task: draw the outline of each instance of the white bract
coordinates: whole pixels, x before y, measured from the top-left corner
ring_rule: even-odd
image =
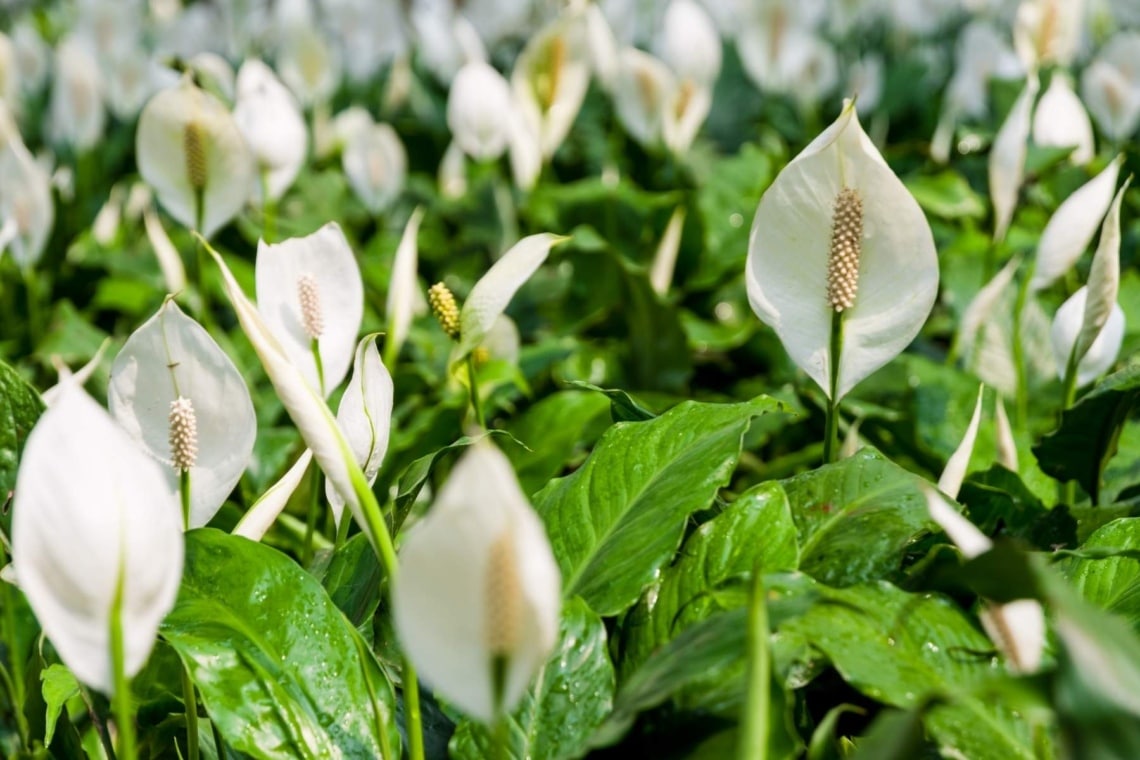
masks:
[[[447,122],[453,139],[468,156],[478,161],[496,160],[506,150],[510,137],[514,106],[509,86],[501,74],[484,61],[474,61],[463,66],[455,77],[450,89],[447,108]]]
[[[473,444],[455,466],[426,518],[411,531],[400,552],[400,573],[393,587],[394,619],[401,644],[423,679],[433,690],[476,719],[489,723],[513,708],[557,641],[561,593],[560,574],[542,523],[528,503],[507,458],[486,440]]]
[[[249,391],[239,371],[203,327],[182,312],[172,299],[168,299],[156,314],[130,336],[113,362],[108,390],[108,401],[113,417],[152,459],[160,463],[171,494],[179,493],[180,468],[176,467],[177,455],[172,450],[172,405],[179,400],[189,400],[195,420],[197,457],[189,469],[190,489],[190,512],[187,528],[206,526],[235,487],[250,460],[256,436],[256,420]]]
[[[1031,75],[996,135],[991,149],[988,166],[989,185],[994,214],[994,242],[1003,241],[1013,217],[1022,183],[1031,127],[1031,116],[1039,84],[1035,75]]]
[[[1069,159],[1074,163],[1083,165],[1092,159],[1095,149],[1092,124],[1082,102],[1073,90],[1071,79],[1060,70],[1053,74],[1050,84],[1038,103],[1033,117],[1032,138],[1035,145],[1074,149]]]
[[[306,449],[290,469],[253,504],[231,532],[257,542],[261,539],[284,509],[301,482],[312,460],[312,452]]]
[[[774,329],[794,362],[837,402],[857,383],[901,352],[918,333],[934,305],[938,287],[938,263],[931,230],[918,204],[883,159],[861,127],[853,105],[848,103],[839,118],[788,164],[761,198],[752,227],[745,276],[750,304],[759,318]],[[831,356],[832,319],[843,318],[841,356]],[[849,296],[839,307],[835,303],[841,289]],[[838,362],[834,388],[831,375],[834,362]]]
[[[1125,327],[1125,316],[1119,304],[1113,304],[1108,317],[1102,328],[1077,363],[1076,386],[1080,387],[1088,384],[1107,371],[1115,362],[1123,342]],[[1051,335],[1058,376],[1064,380],[1072,356],[1083,327],[1088,290],[1087,286],[1081,288],[1062,304],[1054,318]]]
[[[945,493],[953,498],[957,498],[966,474],[971,456],[974,448],[980,423],[984,390],[984,384],[979,389],[974,411],[961,441],[949,459],[938,481],[938,489]]]
[[[375,482],[389,443],[394,392],[391,375],[382,361],[373,334],[360,341],[354,357],[353,371],[338,407],[337,421],[370,487]],[[338,525],[343,514],[344,500],[330,482],[326,481],[326,494]]]
[[[1084,21],[1086,0],[1021,0],[1018,7],[1013,32],[1014,44],[1019,56],[1028,69],[1034,69],[1047,64],[1056,64],[1062,67],[1069,66],[1078,52],[1084,30]]]
[[[269,67],[259,60],[253,59],[246,61],[239,70],[236,83],[236,100],[233,112],[235,122],[253,153],[265,181],[254,180],[253,189],[255,197],[261,197],[264,188],[270,200],[276,200],[285,192],[295,179],[305,161],[308,139],[307,129],[299,107],[291,92],[280,82]]]
[[[298,367],[311,387],[326,397],[342,381],[350,366],[363,315],[363,282],[354,254],[337,223],[328,223],[309,236],[289,239],[277,244],[259,242],[255,272],[258,308],[265,323],[294,365]]]
[[[103,99],[103,82],[96,59],[84,40],[73,34],[61,42],[56,49],[53,74],[50,120],[49,124],[52,137],[55,141],[65,144],[80,152],[92,149],[102,136],[106,120],[106,114]]]
[[[511,85],[519,111],[533,133],[537,135],[542,158],[549,159],[565,139],[582,105],[589,82],[590,71],[585,21],[582,15],[571,11],[551,23],[532,37],[516,61],[511,77]]]
[[[7,233],[0,236],[5,238],[5,245],[0,245],[0,257],[6,251],[10,252],[16,264],[21,268],[33,266],[41,256],[54,222],[54,207],[50,176],[27,149],[13,119],[0,100],[0,227],[7,227]]]
[[[407,157],[405,149],[396,132],[388,124],[369,124],[356,127],[346,139],[342,156],[342,166],[349,183],[356,195],[370,212],[377,214],[388,208],[403,190],[407,173]]]
[[[417,207],[409,218],[394,256],[386,302],[386,310],[388,331],[385,337],[385,357],[391,365],[394,361],[406,338],[413,319],[418,309],[421,313],[426,307],[417,281],[418,255],[417,237],[424,212],[422,207]]]
[[[178,505],[159,468],[80,387],[65,388],[29,434],[17,475],[12,520],[13,566],[21,587],[43,630],[64,663],[79,680],[109,695],[113,690],[110,630],[115,596],[121,592],[120,618],[124,637],[124,673],[130,678],[142,668],[152,650],[160,622],[174,605],[181,578],[184,552]]]
[[[153,187],[163,208],[186,227],[197,230],[207,239],[237,214],[249,196],[255,175],[254,159],[235,121],[221,101],[195,86],[188,76],[178,86],[160,92],[149,101],[140,115],[136,139],[136,158],[140,174]]]
[[[631,137],[644,146],[653,146],[663,140],[666,110],[677,89],[676,81],[668,66],[654,56],[634,48],[626,48],[619,55],[613,86],[613,99],[617,117]]]
[[[1114,141],[1122,141],[1134,134],[1140,122],[1140,33],[1130,31],[1118,33],[1105,46],[1094,60],[1083,71],[1081,81],[1081,92],[1090,112],[1105,136]]]

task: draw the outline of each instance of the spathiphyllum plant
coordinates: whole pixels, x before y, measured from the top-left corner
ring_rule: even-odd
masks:
[[[829,460],[834,452],[835,406],[855,385],[900,353],[916,336],[933,307],[938,288],[938,263],[931,230],[918,204],[883,159],[861,127],[853,103],[848,102],[838,119],[792,160],[762,197],[752,226],[745,276],[750,304],[759,318],[775,330],[793,361],[817,383],[830,400],[824,456]]]
[[[234,364],[202,326],[183,313],[173,300],[168,299],[156,314],[129,337],[112,365],[108,396],[111,411],[116,420],[152,459],[160,463],[172,494],[180,494],[185,528],[195,528],[207,524],[229,495],[249,463],[256,436],[256,420],[248,388]]]
[[[237,74],[236,85],[236,100],[232,115],[256,158],[259,179],[251,189],[253,196],[261,199],[263,207],[279,199],[293,182],[304,163],[308,145],[308,134],[300,108],[293,96],[266,64],[259,60],[252,59],[245,62]]]
[[[155,190],[159,202],[168,213],[188,228],[196,230],[208,238],[235,216],[249,197],[256,176],[254,158],[234,119],[220,100],[196,86],[188,73],[177,86],[158,93],[149,101],[140,114],[136,138],[136,150],[139,172]]]

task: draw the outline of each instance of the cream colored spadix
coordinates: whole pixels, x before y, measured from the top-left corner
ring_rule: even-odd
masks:
[[[155,189],[159,202],[168,213],[188,228],[196,229],[208,238],[237,214],[249,197],[255,179],[255,164],[253,156],[232,116],[221,101],[200,89],[186,75],[178,85],[158,93],[147,104],[140,115],[136,138],[136,158],[140,174]]]
[[[144,666],[153,647],[160,622],[174,605],[182,574],[184,550],[179,506],[158,464],[147,456],[93,399],[75,384],[62,388],[54,404],[46,410],[28,437],[17,476],[12,519],[13,566],[19,583],[42,628],[63,661],[79,680],[108,695],[114,691],[111,652],[111,618],[116,591],[121,587],[120,616],[124,638],[124,672],[129,679]]]
[[[839,118],[789,163],[763,195],[753,221],[745,277],[750,302],[757,316],[776,331],[792,359],[829,395],[832,361],[830,342],[834,308],[833,292],[852,290],[850,305],[842,307],[843,333],[834,401],[845,396],[857,383],[901,352],[920,330],[934,304],[938,286],[938,264],[931,231],[917,203],[885,162],[860,125],[853,104],[848,103]],[[829,268],[837,247],[854,247],[854,261],[845,264],[847,275],[857,274],[857,282],[841,278],[829,287]],[[845,192],[849,201],[839,202]]]
[[[182,312],[174,301],[168,299],[156,314],[130,336],[112,364],[108,393],[110,412],[132,439],[155,461],[160,463],[170,494],[179,494],[179,455],[172,445],[173,403],[181,399],[189,402],[196,435],[196,453],[190,469],[190,528],[205,526],[230,494],[250,461],[256,436],[256,419],[248,389],[239,371],[204,328]]]
[[[411,530],[400,552],[401,571],[392,592],[396,629],[404,650],[430,688],[472,717],[488,723],[513,708],[556,643],[561,599],[561,577],[543,526],[524,496],[507,458],[485,439],[472,445],[456,464],[426,518]],[[495,659],[503,664],[499,704],[495,699]]]

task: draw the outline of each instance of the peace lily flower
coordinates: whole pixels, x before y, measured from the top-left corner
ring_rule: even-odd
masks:
[[[12,523],[13,569],[37,619],[63,661],[79,680],[109,695],[114,693],[112,620],[117,617],[122,630],[121,661],[126,678],[142,669],[153,647],[160,622],[174,605],[181,578],[184,550],[178,506],[156,462],[147,457],[101,407],[76,385],[64,389],[41,417],[27,439],[16,481]]]
[[[1095,151],[1092,124],[1081,100],[1072,89],[1072,82],[1066,74],[1058,70],[1053,75],[1050,84],[1038,103],[1033,117],[1032,132],[1033,142],[1039,146],[1074,147],[1070,160],[1076,164],[1086,164],[1092,159]]]
[[[685,206],[678,206],[671,216],[657,248],[649,274],[650,284],[657,293],[661,295],[666,294],[672,281],[676,262],[680,246],[686,213]]]
[[[1088,246],[1107,212],[1111,203],[1124,156],[1120,154],[1098,174],[1070,195],[1056,210],[1040,236],[1033,275],[1030,285],[1031,290],[1036,291],[1046,288],[1072,268]]]
[[[454,82],[457,73],[467,64],[488,61],[486,48],[478,32],[463,12],[458,12],[451,2],[414,3],[409,14],[409,19],[416,38],[416,54],[421,63],[442,82]]]
[[[1076,56],[1084,30],[1085,0],[1022,0],[1018,7],[1013,32],[1015,49],[1028,69],[1035,69],[1046,64],[1070,65]]]
[[[407,173],[407,157],[405,149],[396,132],[388,124],[369,124],[356,129],[347,139],[342,154],[342,166],[349,183],[358,198],[374,214],[378,214],[390,206],[403,190]]]
[[[96,59],[84,40],[75,35],[66,38],[57,46],[54,60],[50,125],[53,140],[71,147],[78,152],[83,152],[94,147],[102,136],[106,118],[103,97],[102,79]]]
[[[238,213],[248,197],[255,177],[254,159],[235,121],[221,101],[197,87],[187,74],[177,86],[160,92],[149,101],[140,115],[136,139],[136,158],[141,176],[155,189],[159,201],[168,213],[188,228],[196,230],[208,238]]]
[[[652,146],[662,141],[667,108],[676,90],[676,82],[667,65],[650,54],[634,48],[626,48],[619,54],[617,68],[613,86],[613,99],[617,117],[631,137],[644,146]]]
[[[456,464],[426,518],[411,531],[400,552],[401,570],[393,589],[394,620],[403,649],[433,690],[473,717],[489,724],[513,709],[556,643],[560,608],[560,574],[542,523],[528,503],[507,458],[487,440],[473,444]]]
[[[277,244],[259,243],[255,271],[258,308],[264,323],[292,362],[302,373],[309,385],[324,397],[340,384],[349,368],[363,316],[363,284],[357,260],[337,223],[328,223],[309,236],[289,239]]]
[[[750,303],[757,316],[775,330],[792,358],[836,403],[861,380],[900,353],[918,333],[933,306],[938,286],[938,264],[931,231],[920,208],[863,131],[852,103],[848,102],[839,118],[788,164],[761,198],[752,227],[745,277]],[[841,319],[841,337],[836,343],[833,330]]]
[[[1082,73],[1081,86],[1082,96],[1099,128],[1111,141],[1120,142],[1133,135],[1140,124],[1140,33],[1132,31],[1115,34]]]
[[[32,267],[39,260],[53,225],[54,211],[50,176],[27,149],[11,115],[0,100],[0,226],[7,227],[6,245],[0,245],[0,256],[6,249],[20,268]]]
[[[1035,600],[1022,599],[999,605],[987,602],[979,615],[987,634],[1007,660],[1008,667],[1015,673],[1032,673],[1039,668],[1045,641],[1045,623],[1043,607]],[[993,542],[948,503],[943,496],[931,488],[925,487],[930,516],[946,533],[967,560],[989,551]]]
[[[283,31],[277,50],[276,63],[282,79],[303,105],[308,107],[327,102],[334,93],[342,78],[342,60],[337,50],[324,35],[316,21],[312,20],[306,23],[293,24]]]
[[[506,149],[509,142],[514,106],[507,81],[490,65],[482,61],[474,61],[463,66],[455,77],[450,89],[447,108],[447,120],[453,139],[468,156],[478,161],[496,160]]]
[[[707,11],[695,0],[671,0],[665,11],[657,54],[672,70],[680,80],[693,82],[694,86],[710,88],[715,84],[720,72],[722,60],[722,45],[719,33]]]
[[[184,267],[181,257],[166,232],[157,213],[149,202],[144,208],[142,212],[144,227],[148,240],[159,264],[168,293],[179,293],[186,288],[186,276]]]
[[[287,505],[288,501],[300,484],[312,460],[312,452],[307,448],[285,474],[259,498],[254,503],[231,532],[254,541],[260,541],[271,526]]]
[[[1039,84],[1035,74],[1031,74],[1025,85],[995,137],[991,148],[988,170],[990,192],[994,210],[994,242],[1003,240],[1012,220],[1023,178],[1031,125],[1031,115]]]
[[[980,423],[984,390],[983,384],[979,389],[974,411],[961,441],[948,460],[938,482],[938,489],[952,498],[957,498],[968,469],[969,461],[972,455],[975,444]]]
[[[112,365],[108,394],[110,410],[117,422],[150,457],[162,465],[169,493],[179,494],[184,473],[188,473],[189,511],[184,516],[187,529],[206,525],[232,491],[249,463],[256,436],[256,419],[247,386],[239,371],[207,332],[168,298],[159,311],[128,338]]]
[[[299,106],[291,93],[277,78],[271,69],[260,60],[251,59],[242,64],[237,76],[235,103],[233,117],[247,144],[251,147],[263,180],[254,184],[254,195],[260,198],[264,192],[271,201],[280,198],[293,182],[305,161],[308,138],[307,130]]]
[[[412,321],[417,311],[422,313],[426,307],[417,281],[418,251],[417,238],[424,211],[422,206],[416,208],[408,220],[394,256],[386,301],[387,327],[384,355],[386,365],[392,368],[406,338]]]
[[[526,120],[531,131],[537,135],[542,158],[549,160],[566,137],[582,105],[589,82],[589,64],[585,22],[581,13],[571,10],[556,19],[531,37],[516,61],[510,82],[521,117]]]
[[[340,401],[336,420],[370,487],[375,482],[389,442],[394,392],[392,378],[384,364],[376,347],[376,335],[362,339],[356,350],[351,378]],[[345,502],[331,482],[326,479],[326,495],[333,511],[336,524],[340,524]]]

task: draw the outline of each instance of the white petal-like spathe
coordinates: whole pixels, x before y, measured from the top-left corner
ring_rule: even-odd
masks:
[[[1109,208],[1115,191],[1120,167],[1123,162],[1123,155],[1119,155],[1096,176],[1070,195],[1056,210],[1043,231],[1039,240],[1034,271],[1030,286],[1031,290],[1037,291],[1047,287],[1066,272],[1070,270],[1084,252]]]
[[[186,286],[186,278],[184,266],[181,257],[166,232],[155,210],[148,204],[143,211],[144,227],[148,241],[154,252],[163,276],[168,293],[176,294],[181,292]]]
[[[938,264],[931,231],[920,207],[886,163],[861,128],[853,106],[848,104],[839,118],[785,168],[762,197],[752,227],[745,277],[750,303],[757,316],[776,331],[790,356],[826,393],[830,393],[830,338],[832,311],[826,291],[835,201],[841,189],[850,187],[861,196],[863,208],[863,235],[859,267],[858,293],[854,305],[843,313],[844,335],[835,398],[842,398],[853,386],[904,350],[921,328],[933,306],[938,287]]]
[[[612,91],[618,68],[618,45],[604,12],[596,3],[588,3],[584,12],[588,47],[592,69],[602,89],[608,92]]]
[[[509,86],[505,78],[488,64],[482,61],[474,61],[463,66],[452,81],[447,107],[447,122],[454,140],[468,156],[479,161],[496,160],[507,149],[514,107]]]
[[[460,339],[457,349],[458,358],[462,358],[479,345],[495,321],[504,311],[515,294],[544,262],[551,248],[566,238],[550,233],[542,233],[523,238],[502,256],[475,285],[463,304],[460,315]]]
[[[541,521],[527,502],[507,458],[487,441],[476,443],[459,459],[427,517],[411,531],[400,552],[401,571],[393,589],[394,618],[400,642],[427,685],[471,716],[487,723],[495,718],[492,682],[492,653],[487,634],[498,603],[517,611],[514,648],[507,656],[502,709],[508,712],[523,694],[531,678],[546,659],[556,642],[560,605],[560,575]],[[489,569],[493,552],[504,552],[517,573],[517,598],[505,602],[491,596]]]
[[[340,402],[336,419],[353,454],[369,485],[374,483],[388,447],[390,433],[394,392],[392,379],[377,350],[375,336],[363,338],[356,350],[352,374]],[[326,494],[339,526],[345,502],[330,482],[326,481]]]
[[[467,192],[466,161],[465,153],[458,143],[453,140],[448,146],[440,162],[438,173],[438,181],[440,193],[443,197],[453,199],[462,197]],[[533,153],[538,154],[536,139]]]
[[[678,206],[671,216],[657,248],[649,274],[650,284],[657,293],[662,295],[666,294],[672,281],[676,262],[680,246],[686,213],[685,206]]]
[[[102,136],[106,120],[106,114],[103,99],[103,78],[93,52],[76,33],[60,41],[56,49],[52,85],[51,112],[49,123],[52,139],[70,146],[80,153],[93,148]]]
[[[8,250],[20,268],[34,266],[41,256],[54,223],[54,207],[50,174],[36,160],[26,147],[13,119],[2,101],[0,101],[0,225],[9,224],[6,246],[0,246],[0,251]]]
[[[1133,31],[1122,31],[1113,36],[1090,64],[1083,70],[1081,82],[1081,93],[1090,112],[1105,136],[1114,141],[1122,141],[1134,134],[1140,122],[1140,33]]]
[[[570,11],[532,36],[516,61],[511,77],[511,86],[519,109],[538,137],[542,156],[549,159],[563,142],[580,110],[589,83],[590,69],[586,26],[583,15]]]
[[[665,12],[657,54],[673,71],[679,78],[692,80],[704,87],[712,87],[720,72],[722,60],[722,44],[720,36],[707,11],[694,0],[671,0]]]
[[[405,149],[396,132],[387,124],[369,124],[356,128],[347,139],[342,154],[342,166],[349,183],[356,195],[371,213],[377,214],[389,207],[403,190],[407,173],[407,158]]]
[[[995,437],[997,453],[997,462],[1013,472],[1019,472],[1019,465],[1016,441],[1013,434],[1012,426],[1006,413],[1004,402],[999,394],[995,403]]]
[[[64,662],[79,680],[109,695],[113,690],[110,642],[110,616],[117,585],[122,584],[121,618],[124,636],[124,668],[128,678],[140,670],[150,655],[160,622],[174,605],[181,578],[184,552],[179,507],[159,469],[86,393],[74,386],[63,390],[55,404],[46,410],[27,439],[16,483],[12,523],[13,564],[21,587],[43,629]]]
[[[1125,322],[1123,310],[1116,304],[1100,332],[1078,364],[1077,373],[1077,388],[1086,385],[1105,373],[1116,361],[1123,341]],[[1082,287],[1063,303],[1054,317],[1051,336],[1058,375],[1063,381],[1066,373],[1069,360],[1081,329],[1086,307],[1087,287]]]
[[[1014,46],[1027,69],[1035,69],[1046,64],[1057,64],[1061,67],[1069,66],[1077,54],[1084,31],[1084,20],[1086,0],[1022,0],[1018,6],[1013,30]]]
[[[938,488],[952,498],[957,498],[960,489],[965,477],[976,440],[980,422],[984,389],[984,384],[979,391],[973,414],[968,424],[967,428],[959,445],[948,460],[943,472],[938,480]]]
[[[640,144],[647,147],[661,142],[666,110],[677,88],[675,77],[666,65],[654,56],[633,48],[626,48],[620,53],[613,88],[614,107],[618,118],[628,133]]]
[[[141,113],[136,136],[136,158],[140,174],[153,187],[163,208],[187,228],[195,229],[197,225],[198,193],[191,176],[191,159],[196,163],[195,171],[205,183],[202,188],[201,233],[208,238],[237,214],[249,197],[255,175],[254,159],[235,121],[221,101],[195,86],[186,76],[178,86],[160,92],[150,100]],[[187,146],[200,148],[201,156],[188,155]]]
[[[298,104],[291,92],[277,78],[271,69],[260,60],[250,59],[243,64],[237,75],[235,103],[233,117],[246,141],[253,151],[260,171],[266,174],[265,183],[270,199],[275,200],[281,197],[295,179],[305,161],[308,142],[308,132]],[[263,183],[258,178],[253,185],[253,196],[260,197]]]
[[[1046,628],[1043,606],[1035,599],[1021,599],[1001,605],[989,604],[980,610],[979,616],[987,634],[1006,658],[1011,670],[1016,673],[1026,674],[1035,672],[1040,666],[1045,644]]]
[[[170,420],[171,403],[179,397],[189,398],[193,405],[197,430],[197,458],[190,472],[190,504],[189,529],[206,525],[235,487],[250,460],[256,436],[256,419],[248,388],[236,367],[202,326],[182,312],[173,300],[168,299],[156,314],[130,336],[112,364],[108,393],[110,411],[119,424],[162,468],[170,493],[179,494],[179,474],[171,461]]]
[[[388,333],[385,338],[386,344],[391,343],[395,348],[385,348],[385,355],[395,359],[406,338],[416,311],[417,297],[421,297],[417,278],[418,258],[418,234],[424,211],[422,206],[415,209],[406,224],[394,257],[386,302]]]
[[[988,166],[989,187],[994,211],[994,241],[1003,240],[1013,217],[1022,183],[1031,125],[1031,115],[1039,85],[1036,75],[1031,75],[995,137],[991,149]]]
[[[1117,193],[1104,219],[1097,248],[1092,263],[1087,284],[1087,295],[1081,330],[1077,337],[1075,352],[1078,359],[1084,356],[1103,328],[1117,303],[1120,279],[1120,256],[1121,238],[1120,215],[1123,197],[1131,182],[1130,176]]]
[[[927,499],[928,510],[932,519],[936,522],[959,549],[964,558],[972,559],[990,550],[993,545],[992,541],[986,536],[971,522],[961,514],[940,494],[930,487],[924,487]]]
[[[1073,163],[1084,164],[1092,159],[1095,151],[1093,131],[1090,119],[1080,99],[1073,90],[1071,80],[1062,71],[1056,71],[1053,76],[1049,86],[1039,101],[1033,118],[1032,133],[1033,142],[1039,146],[1074,147],[1070,159]]]
[[[686,153],[709,114],[712,103],[712,92],[709,88],[697,85],[690,80],[686,80],[679,83],[669,98],[662,126],[662,136],[666,145],[674,154],[681,155]]]
[[[232,533],[259,542],[287,505],[288,501],[299,485],[312,460],[312,452],[307,448],[289,470],[254,503],[234,528]]]
[[[310,386],[326,396],[341,383],[350,366],[363,315],[363,285],[359,267],[344,234],[336,223],[328,223],[309,236],[290,239],[277,244],[259,243],[255,272],[258,307],[264,321],[292,361],[302,372]],[[323,388],[312,349],[312,336],[307,332],[301,299],[302,280],[312,285],[315,292],[319,319],[323,329],[318,338],[318,346],[323,372]]]

